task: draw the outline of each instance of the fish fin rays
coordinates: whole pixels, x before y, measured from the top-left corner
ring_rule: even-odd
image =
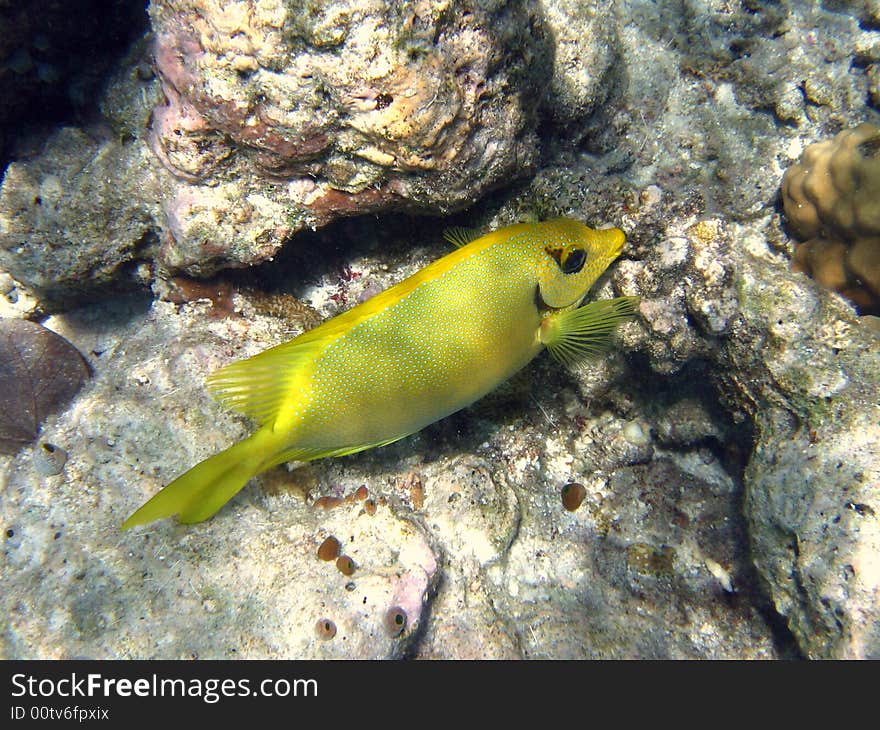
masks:
[[[230,363],[211,374],[206,380],[207,389],[214,398],[226,407],[249,417],[262,424],[269,423],[275,419],[283,406],[297,396],[296,381],[305,368],[309,368],[326,342],[322,340],[302,341],[298,338],[272,348],[250,358]]]
[[[483,235],[479,230],[465,227],[451,227],[444,230],[443,234],[443,238],[457,248],[461,248],[479,238]]]
[[[270,428],[257,430],[252,436],[197,464],[158,492],[123,523],[123,530],[175,515],[179,522],[187,524],[208,520],[242,489],[251,478],[274,466],[290,461],[309,461],[326,457],[341,456],[392,443],[405,436],[400,436],[373,443],[325,449],[311,449],[295,448],[280,452],[275,451],[277,437]],[[275,456],[266,457],[267,452]]]
[[[197,464],[161,490],[142,506],[122,524],[123,530],[177,514],[178,521],[184,523],[200,522],[209,518],[242,489],[248,481],[262,470],[262,451],[271,437],[267,431],[261,430],[245,440]]]
[[[611,336],[617,326],[630,319],[636,314],[639,303],[639,297],[630,296],[592,302],[579,308],[548,316],[542,327],[540,336],[553,358],[567,366],[572,366],[585,359],[599,355],[607,349],[611,342]]]

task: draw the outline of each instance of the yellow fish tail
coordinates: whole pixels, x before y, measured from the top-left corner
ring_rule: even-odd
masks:
[[[194,523],[208,519],[239,492],[249,480],[267,468],[266,459],[267,431],[261,430],[244,440],[198,464],[166,486],[128,518],[122,525],[123,530],[177,514],[181,523]]]

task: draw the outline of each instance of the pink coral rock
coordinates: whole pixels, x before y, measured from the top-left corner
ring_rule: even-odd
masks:
[[[225,265],[247,264],[269,258],[293,232],[306,227],[318,227],[337,217],[389,209],[444,213],[469,204],[487,190],[530,169],[536,158],[535,122],[546,40],[532,8],[525,2],[474,4],[460,0],[398,4],[344,0],[297,3],[281,0],[159,0],[150,4],[150,15],[156,34],[155,57],[166,101],[154,111],[151,128],[152,148],[176,179],[166,210],[168,230],[161,257],[168,266],[203,275]]]

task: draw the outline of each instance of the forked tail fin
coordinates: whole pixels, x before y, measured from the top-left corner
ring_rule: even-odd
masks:
[[[177,514],[181,523],[194,523],[208,519],[245,486],[246,482],[265,469],[266,453],[261,442],[266,436],[265,432],[259,431],[250,437],[199,463],[169,484],[142,506],[122,524],[123,530]]]

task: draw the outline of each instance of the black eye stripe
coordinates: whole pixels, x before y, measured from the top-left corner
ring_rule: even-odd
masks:
[[[577,248],[570,253],[562,263],[561,267],[563,272],[567,274],[572,274],[580,272],[582,270],[586,260],[586,254],[583,249]]]
[[[561,266],[561,261],[563,250],[564,249],[547,247],[545,249],[546,253],[552,257],[556,262],[557,264]]]

